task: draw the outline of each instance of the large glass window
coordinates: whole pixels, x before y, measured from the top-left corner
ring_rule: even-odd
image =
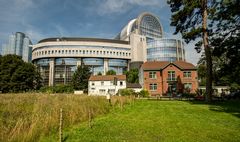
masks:
[[[144,35],[148,37],[157,38],[162,38],[162,33],[161,26],[158,19],[155,17],[151,15],[144,15],[140,23],[140,29],[141,35]]]
[[[77,68],[77,60],[79,59],[75,58],[57,58],[55,61],[55,75],[54,73],[55,79],[55,85],[60,84],[67,84],[71,83],[72,77],[74,73]]]
[[[156,40],[147,38],[147,60],[150,61],[155,61],[153,60],[162,61],[171,61],[173,62],[177,60],[183,60],[185,59],[184,55],[182,55],[184,48],[178,45],[178,44],[176,43],[180,41],[173,39],[158,39]]]
[[[37,66],[41,76],[43,80],[43,84],[46,86],[48,86],[49,80],[49,64],[50,60],[48,59],[40,59],[34,62]]]
[[[123,74],[123,72],[127,70],[127,60],[115,59],[109,59],[108,63],[109,61],[109,70],[113,70],[118,74]]]

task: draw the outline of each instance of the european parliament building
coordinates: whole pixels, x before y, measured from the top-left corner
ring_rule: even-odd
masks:
[[[131,68],[138,68],[143,63],[147,61],[172,61],[172,62],[180,60],[185,61],[185,50],[182,41],[175,39],[169,39],[163,38],[163,30],[159,18],[150,13],[142,13],[137,18],[130,21],[127,24],[114,39],[84,38],[75,38],[67,37],[41,39],[37,44],[33,45],[32,54],[32,60],[35,65],[37,65],[44,81],[44,84],[51,86],[59,84],[66,84],[70,83],[73,74],[77,67],[83,64],[89,66],[94,76],[99,73],[104,74],[109,70],[114,70],[118,75],[123,74],[123,72]]]

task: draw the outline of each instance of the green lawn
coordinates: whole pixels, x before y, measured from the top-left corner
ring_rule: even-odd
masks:
[[[195,102],[173,101],[161,101],[139,100],[134,104],[126,106],[122,111],[118,109],[113,110],[112,112],[104,116],[102,116],[93,120],[93,127],[89,128],[87,123],[83,123],[71,128],[64,130],[64,137],[65,141],[102,142],[113,142],[117,141],[122,142],[149,142],[166,141],[175,142],[179,141],[188,142],[195,141],[208,142],[217,142],[222,141],[227,142],[240,141],[240,102],[221,102],[209,105],[203,103]]]

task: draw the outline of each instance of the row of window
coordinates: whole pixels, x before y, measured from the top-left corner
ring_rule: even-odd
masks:
[[[171,81],[175,81],[176,79],[176,75],[175,71],[168,71],[168,80]],[[149,78],[152,79],[157,79],[157,74],[156,73],[158,72],[154,71],[150,71],[152,72],[149,72]],[[184,71],[183,73],[183,77],[186,78],[191,78],[191,71]]]
[[[93,54],[110,55],[129,56],[132,54],[130,53],[125,52],[109,51],[103,51],[87,50],[49,50],[47,51],[39,51],[32,54],[35,56],[45,55],[58,54]]]
[[[149,90],[152,91],[157,91],[158,86],[157,83],[152,83],[150,84],[149,85]],[[188,89],[190,91],[192,88],[192,83],[184,83],[184,89]]]
[[[123,81],[119,81],[119,83],[117,83],[117,85],[122,86],[123,86]],[[102,86],[106,85],[103,80],[102,82],[101,80],[101,86]],[[110,81],[110,85],[114,85],[114,82],[112,81]],[[91,85],[94,86],[95,86],[95,82],[92,82]]]

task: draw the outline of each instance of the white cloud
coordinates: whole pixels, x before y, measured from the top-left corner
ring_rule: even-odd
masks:
[[[127,11],[132,8],[132,7],[136,5],[139,6],[147,6],[162,7],[166,5],[166,0],[106,0],[102,2],[101,2],[98,7],[97,10],[98,14],[102,15],[114,13],[123,13]]]
[[[39,41],[41,39],[45,38],[45,35],[44,35],[38,31],[37,31],[33,29],[29,29],[25,31],[26,35],[31,39],[29,40],[35,41]]]

